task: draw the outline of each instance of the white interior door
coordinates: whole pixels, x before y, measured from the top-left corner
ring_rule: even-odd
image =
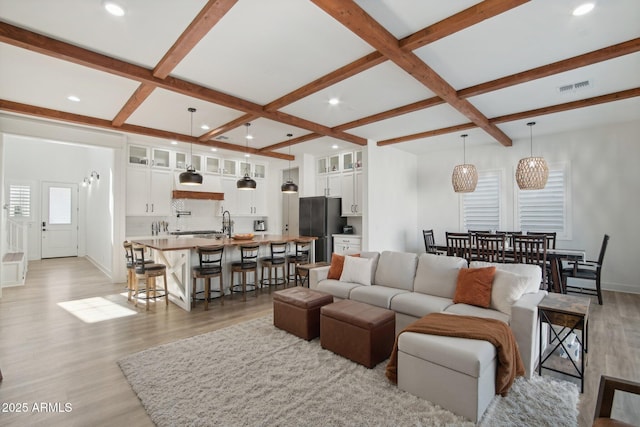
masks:
[[[78,256],[78,251],[78,208],[78,186],[74,183],[50,183],[44,182],[42,186],[42,217],[41,226],[42,231],[41,258],[47,258]]]

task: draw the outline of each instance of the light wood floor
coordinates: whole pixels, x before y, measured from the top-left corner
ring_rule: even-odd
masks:
[[[256,298],[249,294],[246,303],[239,296],[226,300],[222,308],[218,301],[211,303],[209,312],[204,312],[201,303],[190,314],[170,303],[168,310],[161,303],[146,312],[141,304],[135,315],[93,323],[85,323],[56,304],[61,302],[94,297],[102,297],[123,307],[135,309],[122,295],[124,284],[114,284],[82,257],[30,262],[26,286],[4,289],[0,305],[0,368],[5,379],[0,384],[0,404],[27,403],[27,413],[0,412],[0,426],[44,425],[48,426],[153,425],[116,363],[120,357],[154,346],[214,330],[267,314],[272,310],[271,295],[265,290]],[[604,306],[592,305],[590,337],[592,345],[589,357],[585,390],[580,403],[580,426],[591,425],[599,380],[601,373],[640,381],[640,295],[606,292]],[[33,413],[33,405],[48,404],[48,412]],[[65,412],[66,403],[71,404],[71,412]],[[215,365],[215,354],[210,362]]]

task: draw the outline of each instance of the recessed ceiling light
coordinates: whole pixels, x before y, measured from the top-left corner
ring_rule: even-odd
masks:
[[[249,140],[252,140],[253,138],[253,136],[249,134],[245,137],[245,138]]]
[[[209,130],[211,128],[208,125],[204,124],[202,126],[201,124],[201,129],[205,130]]]
[[[574,9],[572,14],[575,16],[581,16],[586,14],[592,11],[595,7],[594,3],[584,3]]]
[[[334,149],[338,149],[339,148],[338,145],[335,144],[330,148]]]
[[[80,102],[80,98],[74,95],[70,95],[66,98],[69,100],[75,102]]]
[[[216,152],[217,150],[217,148],[211,148],[212,153],[213,152]]]
[[[176,141],[171,141],[172,146],[173,145],[177,145],[179,143]]]
[[[104,8],[111,14],[119,17],[124,16],[125,12],[124,8],[118,4],[112,1],[104,1],[103,4]]]
[[[330,105],[338,105],[340,102],[341,101],[337,98],[330,98],[328,102],[329,102]]]
[[[244,155],[247,159],[248,158],[250,157],[250,153],[249,155],[248,153]]]

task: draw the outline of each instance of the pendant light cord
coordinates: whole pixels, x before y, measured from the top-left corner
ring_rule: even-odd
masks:
[[[533,126],[537,123],[535,122],[530,122],[526,124],[529,126],[530,130],[530,157],[533,157],[532,142],[532,132]]]
[[[289,178],[288,180],[291,182],[291,144],[290,142],[293,135],[290,133],[287,134],[287,135],[289,142],[288,150],[289,158],[288,164],[289,168],[288,172]]]
[[[466,137],[469,135],[465,134],[461,135],[461,136],[463,139],[463,164],[466,164]]]

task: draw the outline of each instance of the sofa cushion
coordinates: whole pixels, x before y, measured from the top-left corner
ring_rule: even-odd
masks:
[[[510,323],[510,317],[503,313],[499,311],[491,309],[479,307],[471,305],[461,303],[451,305],[444,310],[445,313],[452,314],[471,316],[496,319],[508,324]]]
[[[417,262],[417,254],[413,253],[385,251],[380,256],[377,265],[374,283],[375,285],[384,286],[411,291],[413,290],[413,283],[415,275]]]
[[[516,264],[494,263],[479,261],[472,261],[470,265],[471,268],[494,266],[499,270],[506,271],[527,277],[528,280],[526,289],[524,293],[535,293],[539,291],[542,278],[542,271],[539,266],[530,264]]]
[[[327,279],[319,282],[315,288],[315,290],[328,293],[338,298],[343,299],[348,299],[351,291],[355,288],[363,286],[362,285],[355,283],[342,282],[337,280]]]
[[[447,307],[453,304],[452,299],[418,293],[416,292],[397,294],[391,301],[390,309],[396,312],[420,318],[431,313],[444,311]]]
[[[485,308],[489,308],[491,301],[491,290],[496,269],[495,267],[491,266],[492,267],[461,269],[459,270],[457,285],[453,300],[454,303],[463,303],[477,306]]]
[[[362,258],[349,256],[345,256],[344,265],[342,273],[339,281],[357,283],[362,285],[371,286],[371,268],[372,260],[367,258]]]
[[[498,310],[506,315],[511,316],[511,306],[518,301],[525,291],[528,285],[528,278],[524,276],[501,270],[496,270],[491,291],[491,301],[490,308]]]
[[[329,279],[339,280],[343,270],[345,259],[345,255],[341,255],[336,253],[332,253],[331,262],[329,271],[327,277]],[[350,255],[351,256],[359,256],[358,254]]]
[[[405,293],[410,294],[409,291],[383,286],[372,285],[374,286],[362,286],[352,289],[348,299],[387,309],[390,308],[391,301],[397,296]]]
[[[457,257],[436,255],[434,254],[425,253],[420,255],[416,272],[414,283],[414,292],[446,298],[452,299],[455,293],[457,283],[458,273],[461,268],[466,268],[467,264],[466,259]]]

